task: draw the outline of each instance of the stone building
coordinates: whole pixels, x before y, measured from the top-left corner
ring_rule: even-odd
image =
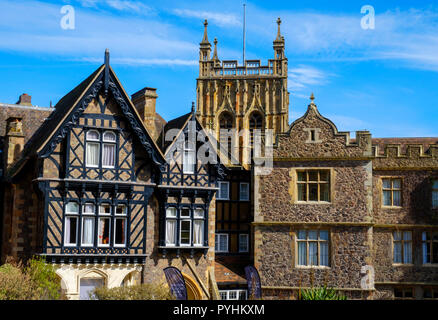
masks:
[[[354,140],[348,132],[339,132],[335,124],[322,116],[312,97],[306,113],[289,125],[288,61],[278,19],[273,58],[265,66],[258,60],[246,60],[241,67],[236,60],[220,60],[216,38],[212,53],[205,20],[199,55],[199,75],[197,79],[197,104],[187,114],[167,122],[156,112],[157,90],[148,86],[129,97],[109,63],[109,53],[104,57],[106,62],[50,109],[33,106],[29,95],[23,94],[16,104],[0,104],[1,218],[2,262],[9,256],[24,260],[33,255],[41,255],[55,265],[63,288],[70,299],[86,298],[92,288],[99,285],[112,287],[137,283],[164,281],[163,267],[176,266],[183,272],[191,299],[247,299],[244,266],[254,265],[260,273],[263,295],[267,299],[297,299],[302,288],[329,286],[354,299],[438,299],[438,138],[373,138],[369,131],[357,131]],[[274,137],[271,168],[259,165],[267,154],[255,154],[257,130],[261,132],[261,141],[266,143],[270,132]],[[199,156],[207,146],[210,161],[201,161]]]

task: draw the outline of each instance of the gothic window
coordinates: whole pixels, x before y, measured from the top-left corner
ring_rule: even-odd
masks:
[[[227,147],[227,151],[228,153],[232,153],[232,137],[228,131],[232,129],[233,127],[233,119],[232,115],[227,112],[223,112],[221,116],[219,121],[220,133],[220,142],[222,146],[222,148]]]
[[[262,126],[263,122],[262,117],[258,112],[254,112],[250,115],[249,120],[249,125],[250,133],[251,145],[253,144],[254,138],[254,130],[259,130],[261,134],[262,132],[263,134],[264,129]]]
[[[297,200],[300,201],[311,202],[309,201],[322,202],[330,202],[330,174],[329,170],[306,170],[297,172],[298,180],[297,182],[298,196]]]
[[[298,257],[297,261],[299,266],[329,266],[329,232],[326,230],[299,230],[297,234],[297,247]]]

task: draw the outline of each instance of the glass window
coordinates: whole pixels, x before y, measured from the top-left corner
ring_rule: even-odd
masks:
[[[127,219],[125,218],[116,218],[115,221],[115,231],[114,244],[117,246],[121,246],[126,245],[126,223]]]
[[[116,142],[116,136],[114,132],[108,131],[103,134],[103,141],[108,142]]]
[[[83,207],[83,214],[94,214],[95,212],[95,205],[92,203],[86,203]]]
[[[88,246],[92,246],[94,243],[94,218],[86,217],[83,218],[82,231],[82,245]]]
[[[393,258],[394,263],[398,263],[411,264],[412,262],[412,231],[395,231],[393,234]]]
[[[397,299],[413,299],[414,295],[414,289],[411,287],[395,287],[394,290],[394,298]]]
[[[112,214],[111,213],[111,205],[109,204],[101,204],[99,207],[99,214],[108,215]]]
[[[188,208],[182,208],[181,211],[180,216],[183,217],[190,217],[190,209]]]
[[[172,246],[176,245],[176,238],[175,240],[176,232],[176,225],[177,221],[175,220],[166,220],[165,240],[166,246]]]
[[[68,202],[66,206],[66,213],[69,214],[78,214],[79,212],[79,204],[76,202]]]
[[[424,287],[423,290],[423,298],[426,299],[438,299],[438,287]]]
[[[383,178],[382,181],[383,202],[383,206],[395,206],[400,207],[401,205],[401,179],[399,178]]]
[[[65,222],[64,245],[65,244],[66,246],[71,245],[76,245],[77,243],[77,225],[78,217],[73,217],[69,216],[71,217],[66,217]]]
[[[422,233],[423,263],[426,264],[434,263],[438,263],[438,232],[436,231],[426,231]]]
[[[218,201],[219,200],[228,200],[229,198],[229,182],[226,182],[223,181],[219,182],[219,188],[217,196]]]
[[[249,235],[247,234],[239,234],[239,252],[248,252],[249,250]]]
[[[437,207],[438,209],[438,180],[434,180],[432,184],[432,208],[436,209]]]
[[[298,265],[305,266],[329,266],[329,232],[326,230],[299,230],[297,233],[297,237]]]
[[[247,290],[238,289],[236,290],[221,290],[219,291],[221,299],[222,300],[247,300]]]
[[[190,246],[191,244],[191,221],[189,220],[181,220],[180,223],[180,245],[183,246]]]
[[[166,209],[166,216],[168,217],[172,217],[176,218],[177,216],[177,209],[174,207],[170,207]]]
[[[105,143],[103,144],[102,161],[102,166],[106,168],[113,168],[115,165],[116,144],[109,144]]]
[[[228,234],[216,234],[215,237],[215,251],[218,252],[228,252]]]
[[[101,246],[109,246],[110,244],[110,232],[111,228],[110,226],[111,222],[110,218],[99,218],[99,225],[98,244]]]
[[[329,170],[307,170],[305,171],[297,171],[297,187],[298,201],[330,202],[330,187]]]
[[[184,146],[183,161],[183,172],[187,174],[193,174],[195,170],[196,156],[195,148],[194,147],[189,141],[187,141]]]
[[[86,139],[90,141],[98,141],[100,140],[100,136],[99,132],[94,130],[91,130],[87,132]]]
[[[193,244],[197,246],[201,246],[203,245],[204,233],[204,220],[194,220],[193,223]]]
[[[127,206],[125,205],[117,205],[116,210],[116,214],[119,215],[126,215],[127,213]]]
[[[202,209],[195,209],[194,212],[194,218],[204,218],[204,210]]]
[[[240,183],[240,201],[248,201],[249,199],[249,183]]]
[[[98,143],[91,142],[87,142],[86,147],[86,166],[89,167],[98,167],[99,165],[99,156],[100,144]]]

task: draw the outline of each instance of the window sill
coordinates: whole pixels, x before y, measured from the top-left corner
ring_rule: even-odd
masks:
[[[401,206],[381,206],[381,209],[397,210],[403,209],[403,207]]]
[[[302,201],[298,200],[294,203],[299,204],[303,204],[320,205],[328,205],[332,204],[332,202],[322,201]]]
[[[393,263],[392,266],[395,267],[413,267],[416,266],[412,263]]]

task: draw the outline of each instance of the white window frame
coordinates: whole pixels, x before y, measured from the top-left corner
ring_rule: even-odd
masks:
[[[229,251],[229,234],[225,233],[216,233],[215,235],[215,252],[222,253],[228,253]],[[220,237],[226,237],[226,250],[219,250],[218,246],[216,246],[216,243],[218,243],[220,247]],[[217,242],[216,240],[217,238],[218,240]]]
[[[229,181],[219,181],[218,184],[219,189],[217,195],[217,200],[229,200],[230,196],[229,197],[230,189],[230,185]],[[221,197],[221,186],[222,184],[226,184],[227,186],[227,197]]]
[[[116,154],[117,150],[116,143],[117,140],[116,135],[114,132],[110,131],[106,131],[103,133],[102,140],[103,141],[102,144],[101,150],[102,156],[101,154],[102,160],[102,168],[115,168],[116,162]],[[114,165],[104,165],[103,163],[104,157],[104,153],[105,145],[109,145],[114,147]],[[105,139],[105,135],[108,135],[106,134],[111,134],[114,138],[114,140],[109,140]]]
[[[110,247],[111,241],[112,227],[111,218],[112,217],[107,214],[105,214],[98,218],[98,239],[97,243],[98,247]],[[104,219],[109,220],[109,224],[108,235],[109,239],[108,244],[100,243],[101,222],[101,220],[106,220]]]
[[[239,200],[242,201],[249,201],[250,195],[249,183],[245,182],[241,182],[239,185]],[[242,186],[245,185],[247,186],[247,196],[246,198],[242,197]]]
[[[114,212],[115,216],[126,216],[127,214],[127,205],[125,204],[119,204],[117,205],[116,205],[114,209],[116,210]],[[124,209],[122,213],[117,213],[118,206],[119,207],[123,207]]]
[[[78,238],[78,234],[79,218],[78,214],[72,214],[70,213],[69,215],[65,217],[65,221],[67,221],[67,219],[76,219],[76,239],[74,243],[67,242],[66,236],[67,232],[66,233],[67,225],[65,222],[64,232],[64,246],[68,247],[77,246]],[[71,225],[71,222],[70,223]]]
[[[241,293],[245,293],[245,299],[243,300],[247,300],[248,298],[247,294],[247,290],[243,289],[235,289],[233,290],[219,290],[219,293],[220,295],[224,293],[226,294],[226,298],[225,300],[239,300],[240,294]],[[230,293],[236,293],[236,299],[230,299]],[[225,299],[221,299],[223,300]]]
[[[93,144],[98,146],[97,156],[98,158],[98,163],[97,165],[91,164],[88,163],[88,153],[86,150],[86,155],[85,159],[86,167],[94,168],[98,168],[99,167],[101,150],[101,145],[100,140],[101,136],[98,130],[88,130],[86,134],[86,145],[85,149],[87,150],[87,145],[89,144]],[[89,133],[90,133],[93,132],[97,133],[98,137],[97,139],[91,138],[89,137]]]
[[[240,233],[239,236],[239,244],[238,242],[239,248],[238,247],[239,252],[245,253],[243,252],[249,252],[249,234],[247,233]],[[243,243],[246,243],[246,250],[241,250],[241,246],[240,246],[242,242],[241,241],[241,237],[244,236],[246,237],[246,241]]]
[[[109,203],[104,202],[99,205],[99,215],[106,216],[111,216],[112,210],[112,205]],[[104,206],[108,206],[110,208],[110,212],[108,213],[102,212],[101,209]]]
[[[189,145],[191,145],[190,141],[188,141],[184,143],[183,156],[183,165],[182,163],[183,169],[183,173],[186,174],[194,174],[196,170],[196,162],[197,164],[196,157],[196,150]],[[192,162],[194,163],[190,163],[190,160],[194,161]]]
[[[80,238],[81,236],[81,246],[84,247],[92,247],[94,246],[95,234],[95,223],[96,223],[94,215],[89,214],[89,215],[82,216],[82,222],[81,220],[82,226],[81,233]],[[93,222],[92,231],[93,238],[91,243],[84,243],[84,224],[86,219],[92,219]]]
[[[192,244],[192,231],[193,233],[192,219],[180,219],[179,230],[179,244],[182,248],[183,246],[187,247],[190,247]],[[182,225],[183,222],[189,222],[190,227],[189,232],[189,242],[190,243],[186,244],[181,243],[181,239]]]
[[[126,246],[127,238],[127,218],[124,216],[120,214],[114,218],[114,222],[113,239],[113,243],[114,247],[124,247]],[[125,221],[124,228],[124,243],[122,244],[116,244],[116,229],[117,221],[115,220],[123,220]]]
[[[167,233],[165,229],[165,233],[165,245],[169,247],[173,247],[177,245],[177,230],[176,225],[177,227],[177,222],[178,212],[176,207],[171,206],[167,208],[166,209],[166,217],[165,222],[166,220],[165,227],[166,229],[167,225],[167,222],[173,222],[175,225],[174,238],[174,242],[172,243],[167,243]],[[175,214],[169,214],[169,209]]]

